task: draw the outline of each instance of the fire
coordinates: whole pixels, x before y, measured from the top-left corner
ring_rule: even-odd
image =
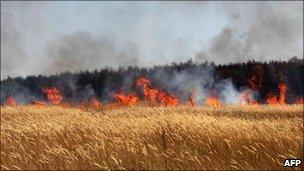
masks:
[[[273,93],[269,93],[266,99],[266,102],[269,104],[278,104],[282,105],[286,104],[285,101],[286,97],[287,85],[283,83],[280,83],[278,86],[280,93],[279,92],[279,97]]]
[[[219,108],[221,106],[221,102],[219,100],[216,96],[210,96],[210,98],[209,96],[205,102],[206,105],[212,106],[216,108]]]
[[[270,93],[267,95],[266,102],[269,104],[279,104],[278,99],[277,101],[277,97],[274,93]]]
[[[31,104],[31,105],[39,107],[42,106],[40,107],[45,106],[46,106],[46,103],[41,101],[38,101],[34,100]]]
[[[61,103],[62,99],[62,96],[60,91],[55,87],[50,87],[52,88],[44,88],[42,89],[43,91],[47,96],[48,101],[52,103],[53,104],[57,104]]]
[[[179,105],[179,99],[176,97],[164,91],[152,87],[152,85],[151,81],[145,78],[138,78],[136,82],[137,87],[141,87],[143,88],[143,92],[146,99],[148,101],[151,103],[159,102],[161,104],[167,106],[175,106]]]
[[[142,86],[143,88],[143,92],[146,99],[147,100],[150,102],[154,103],[155,102],[159,92],[159,90],[152,88],[151,85],[152,84],[151,81],[145,78],[141,78],[137,79],[136,83],[137,87],[138,87]]]
[[[102,104],[101,103],[98,99],[94,98],[93,97],[90,101],[90,105],[96,108],[102,107],[101,106]]]
[[[141,86],[151,86],[152,82],[151,84],[151,81],[145,78],[139,78],[138,80],[137,78],[136,84],[138,87]]]
[[[16,106],[17,104],[16,100],[11,96],[9,96],[6,101],[5,104],[9,106]]]
[[[137,104],[139,100],[137,96],[135,95],[137,94],[132,93],[128,94],[120,93],[115,93],[114,96],[115,99],[121,103],[127,106],[133,106]]]
[[[155,105],[172,106],[176,106],[180,105],[180,100],[175,96],[167,92],[157,88],[153,87],[152,82],[148,79],[144,78],[140,78],[136,80],[136,86],[142,88],[143,93],[145,100],[151,104]],[[108,106],[118,107],[121,104],[128,106],[133,106],[138,104],[140,100],[138,96],[134,93],[128,93],[118,92],[113,95],[114,99],[120,103],[112,103]],[[278,95],[271,92],[267,94],[266,103],[269,104],[273,104],[286,105],[286,95],[288,87],[283,83],[278,84],[279,93]],[[55,87],[48,88],[42,88],[43,93],[45,93],[50,104],[59,104],[62,106],[70,107],[72,105],[67,102],[62,102],[63,98],[60,91]],[[254,105],[252,104],[258,104],[257,100],[255,100],[253,94],[256,90],[251,89],[247,89],[242,91],[240,96],[246,104]],[[205,104],[213,107],[218,108],[224,104],[217,96],[217,92],[210,92],[209,97],[206,99]],[[197,105],[195,99],[195,92],[193,91],[190,95],[188,101],[184,102],[184,104],[193,107]],[[92,98],[87,104],[96,108],[100,108],[103,104],[96,98]],[[18,104],[13,97],[9,96],[5,102],[6,105],[13,106]],[[47,106],[46,102],[36,100],[29,104],[36,106]],[[255,89],[261,88],[255,84],[255,76],[250,79],[251,86]],[[296,104],[303,104],[303,97],[293,102]]]
[[[287,89],[287,85],[282,83],[281,82],[278,86],[280,91],[279,99],[279,103],[281,104],[285,104],[285,98]]]
[[[159,99],[160,103],[166,106],[175,106],[179,105],[179,101],[176,97],[166,93],[167,92],[161,91],[159,91],[157,95]]]

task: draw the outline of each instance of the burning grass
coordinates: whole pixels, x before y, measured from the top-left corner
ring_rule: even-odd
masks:
[[[148,103],[153,106],[155,105],[160,106],[172,106],[187,105],[193,107],[198,105],[195,99],[196,95],[194,90],[191,93],[189,99],[187,102],[182,103],[178,97],[158,88],[153,87],[151,81],[143,77],[141,77],[136,80],[136,86],[142,89],[144,97],[144,99],[140,99],[135,92],[128,93],[122,92],[117,92],[113,94],[113,98],[117,101],[110,105],[115,105],[118,103],[124,106],[135,106],[141,102]],[[51,87],[49,88],[43,87],[41,91],[45,94],[49,104],[54,105],[62,105],[64,104],[70,106],[67,102],[63,102],[62,92],[55,87]],[[279,92],[279,96],[275,95],[273,92],[269,92],[266,101],[267,104],[276,105],[286,105],[286,99],[287,85],[281,82],[278,86]],[[250,80],[250,85],[253,89],[246,89],[242,91],[240,97],[241,99],[240,104],[258,104],[256,100],[253,95],[254,91],[260,86],[253,86],[255,85],[254,81]],[[218,108],[222,105],[222,101],[217,96],[215,91],[210,91],[208,96],[205,101],[205,105],[214,107]],[[81,103],[87,103],[96,108],[102,107],[102,103],[98,99],[93,97],[90,101]],[[9,96],[6,101],[4,105],[11,106],[16,106],[17,103],[13,96]],[[46,102],[34,100],[31,104],[37,106],[45,106],[48,104]],[[303,99],[299,99],[293,102],[296,104],[303,104]]]
[[[284,169],[283,162],[285,158],[299,158],[303,160],[303,105],[224,105],[219,108],[198,106],[194,107],[185,106],[173,107],[150,107],[141,103],[131,107],[121,107],[117,104],[102,105],[92,99],[92,103],[96,103],[97,107],[84,106],[80,107],[44,106],[40,107],[34,105],[24,106],[9,106],[1,107],[1,169],[98,169],[139,169],[152,170],[159,169],[163,170],[182,169],[198,170],[205,169]]]

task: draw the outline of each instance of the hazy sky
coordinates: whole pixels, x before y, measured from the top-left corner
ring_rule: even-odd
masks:
[[[285,60],[295,55],[303,58],[303,2],[194,2],[159,2],[155,1],[149,2],[107,2],[103,1],[91,2],[77,1],[39,2],[15,2],[1,2],[1,78],[42,74],[52,74],[68,70],[75,71],[86,69],[91,70],[107,66],[114,67],[131,65],[148,66],[184,61],[190,59],[201,62],[207,60],[218,63],[241,62],[251,59],[261,60],[278,59]]]

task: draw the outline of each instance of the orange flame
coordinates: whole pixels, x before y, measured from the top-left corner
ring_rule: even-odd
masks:
[[[11,96],[9,96],[6,101],[5,104],[9,106],[16,106],[17,104],[16,100]]]
[[[158,96],[160,103],[166,106],[175,106],[179,105],[179,100],[175,97],[171,95],[166,93],[167,92],[161,91],[159,89],[157,96],[158,94]]]
[[[52,103],[53,104],[57,104],[61,103],[62,99],[62,96],[59,90],[55,87],[50,87],[52,88],[43,88],[43,91],[47,96],[48,101]]]
[[[287,85],[283,83],[280,83],[278,86],[280,93],[279,92],[279,97],[273,93],[269,93],[267,96],[266,101],[268,104],[278,104],[282,105],[286,104],[285,101],[286,97]]]
[[[163,105],[168,106],[175,106],[179,105],[179,99],[172,95],[164,91],[152,87],[152,85],[151,81],[145,78],[138,78],[136,82],[137,87],[143,87],[143,92],[146,99],[147,100],[151,103],[155,103],[157,101]]]
[[[137,96],[133,93],[128,94],[120,93],[115,93],[114,96],[115,99],[124,105],[129,106],[133,106],[137,104],[139,100]]]
[[[137,79],[136,83],[137,87],[138,87],[142,86],[143,88],[143,92],[146,99],[150,102],[154,103],[156,100],[158,93],[159,93],[157,89],[155,89],[151,88],[151,83],[152,85],[151,81],[145,78],[140,78],[138,79]]]
[[[221,102],[219,100],[216,96],[210,96],[210,98],[209,96],[205,102],[206,105],[212,106],[216,108],[219,108],[221,106]]]
[[[94,107],[94,108],[98,108],[101,107],[102,104],[101,103],[98,99],[94,98],[93,97],[90,101],[90,105]]]
[[[284,103],[285,105],[285,98],[287,89],[287,85],[283,83],[281,83],[278,85],[280,92],[279,99],[279,103],[283,105]]]
[[[151,84],[151,81],[145,78],[139,78],[138,80],[137,78],[136,84],[139,88],[139,86],[145,86],[143,87],[147,86],[151,86],[152,82]]]
[[[278,99],[277,101],[277,96],[273,93],[268,93],[266,100],[267,103],[270,104],[279,104]]]

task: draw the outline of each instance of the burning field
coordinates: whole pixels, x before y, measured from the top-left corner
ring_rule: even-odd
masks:
[[[303,100],[299,99],[290,104],[286,104],[288,86],[284,82],[277,85],[278,93],[269,92],[264,104],[256,100],[254,93],[262,88],[252,78],[249,82],[249,86],[238,94],[239,104],[230,104],[222,100],[214,90],[210,90],[203,102],[198,103],[196,90],[189,93],[188,99],[184,100],[173,94],[155,86],[152,81],[145,77],[138,77],[134,83],[139,92],[130,92],[118,91],[112,94],[113,102],[104,102],[94,96],[86,102],[76,103],[64,101],[63,91],[56,87],[42,87],[41,91],[44,95],[46,100],[35,100],[27,104],[18,104],[14,97],[9,95],[1,109],[1,169],[79,169],[111,169],[164,170],[239,169],[247,170],[252,169],[283,169],[284,160],[291,158],[303,159]]]
[[[209,2],[205,1],[165,2],[109,2],[103,1],[89,2],[85,1],[65,2],[37,2],[1,1],[1,70],[0,74],[1,146],[1,170],[283,170],[287,169],[304,170],[304,124],[304,91],[303,28],[303,1],[283,2]]]

